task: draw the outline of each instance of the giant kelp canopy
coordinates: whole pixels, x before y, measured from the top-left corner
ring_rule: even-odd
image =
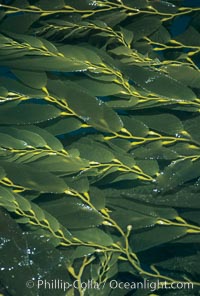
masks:
[[[1,236],[1,290],[4,295],[24,295],[28,296],[65,295],[134,295],[138,296],[155,295],[197,295],[199,287],[200,204],[199,200],[200,174],[200,69],[200,9],[197,1],[115,0],[106,1],[84,0],[1,0],[0,13],[0,203],[2,207],[0,220]],[[135,282],[148,281],[156,284],[156,293],[151,289],[112,289],[108,282],[114,279],[119,282]],[[58,279],[69,283],[69,290],[36,288],[37,279],[53,280]],[[101,289],[83,289],[80,283],[92,280],[100,285]],[[176,288],[176,284],[182,281],[194,284],[193,290]],[[35,286],[31,289],[26,287],[27,280],[34,280]],[[72,287],[76,279],[79,286]]]

